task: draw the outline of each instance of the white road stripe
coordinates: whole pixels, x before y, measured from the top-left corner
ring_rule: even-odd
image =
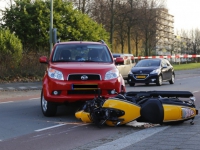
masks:
[[[18,88],[22,89],[26,89],[26,87],[22,87],[24,86]]]
[[[9,101],[5,102],[0,102],[0,104],[9,103],[14,102],[12,101]]]
[[[8,89],[12,90],[16,89],[13,87],[7,87]]]
[[[40,99],[40,97],[36,97],[38,98],[32,98],[28,100],[31,100]]]
[[[147,138],[153,135],[166,129],[171,126],[163,126],[165,127],[159,126],[161,127],[155,127],[144,129],[140,131],[133,133],[124,137],[118,139],[114,141],[106,143],[98,147],[91,149],[92,150],[103,150],[107,149],[112,150],[119,150],[129,146]]]
[[[60,124],[53,126],[41,129],[36,130],[34,131],[38,132],[50,129],[62,126],[66,125],[64,124]]]
[[[39,87],[31,86],[30,88],[35,89]]]

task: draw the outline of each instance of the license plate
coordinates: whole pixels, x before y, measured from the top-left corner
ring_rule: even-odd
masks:
[[[139,79],[143,79],[147,76],[135,76]]]

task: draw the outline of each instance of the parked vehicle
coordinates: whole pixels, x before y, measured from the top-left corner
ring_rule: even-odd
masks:
[[[183,123],[184,121],[191,120],[190,124],[193,124],[193,120],[198,113],[198,110],[196,109],[194,104],[195,98],[191,92],[187,91],[142,91],[138,92],[133,91],[122,94],[120,94],[115,97],[111,97],[107,99],[100,96],[96,97],[92,101],[87,101],[83,107],[75,114],[76,118],[80,119],[84,122],[89,123],[95,123],[98,127],[105,124],[109,126],[114,126],[123,125],[130,122],[135,120],[138,122],[144,122],[156,124],[164,124]]]
[[[101,94],[106,98],[116,95],[116,92],[126,92],[125,84],[123,79],[115,65],[113,58],[109,49],[103,41],[99,42],[70,41],[72,42],[63,42],[55,44],[49,59],[45,56],[40,57],[40,63],[44,63],[48,64],[47,70],[44,75],[41,96],[41,105],[42,111],[45,116],[52,116],[56,114],[58,104],[62,104],[89,100],[93,99],[94,95],[96,95],[96,89],[101,89]]]
[[[144,59],[139,61],[130,71],[128,75],[128,83],[130,86],[134,86],[136,82],[137,83],[144,83],[147,85],[151,83],[156,83],[156,85],[161,86],[163,82],[169,82],[170,84],[174,84],[175,80],[175,72],[173,67],[167,59],[155,58],[157,59]]]
[[[124,79],[124,80],[128,80],[128,74],[131,69],[135,64],[135,60],[133,55],[131,54],[126,54],[114,53],[112,54],[115,60],[117,59],[115,58],[121,58],[121,61],[115,62],[117,68]]]

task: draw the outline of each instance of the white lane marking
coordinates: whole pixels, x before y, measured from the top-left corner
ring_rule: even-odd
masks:
[[[62,126],[66,125],[64,124],[60,124],[53,126],[49,127],[36,130],[34,131],[38,132],[50,129]]]
[[[198,93],[200,91],[194,91],[191,93]]]
[[[184,79],[193,78],[200,77],[200,76],[189,76],[191,77],[180,78],[174,79],[176,80],[180,80]]]
[[[36,97],[38,98],[32,98],[28,100],[31,100],[40,99],[40,97]]]
[[[31,86],[30,88],[35,89],[39,87]]]
[[[144,129],[140,131],[133,133],[124,137],[118,139],[114,141],[106,143],[98,147],[91,149],[92,150],[103,150],[107,149],[112,150],[120,150],[131,145],[136,143],[155,134],[164,130],[170,127],[170,126],[161,127],[160,125],[160,127],[156,127]]]
[[[14,101],[8,101],[6,102],[0,102],[0,104],[10,103]]]
[[[24,86],[18,88],[22,89],[26,89],[26,87],[22,87]]]
[[[8,89],[12,90],[16,89],[12,87],[7,87]]]

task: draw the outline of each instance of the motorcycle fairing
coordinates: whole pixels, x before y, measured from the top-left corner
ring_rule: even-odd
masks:
[[[77,111],[75,114],[75,115],[77,119],[81,119],[83,122],[87,123],[91,123],[92,121],[90,117],[90,113],[83,111],[85,110],[79,110],[81,111]]]
[[[125,124],[134,120],[140,117],[140,109],[141,109],[139,105],[136,104],[129,101],[124,100],[116,98],[111,98],[107,99],[104,103],[102,107],[105,108],[110,108],[114,109],[123,110],[125,112],[124,115],[123,115],[119,117],[120,123],[121,124]],[[112,125],[114,124],[109,122],[111,121],[107,121],[106,124],[111,125]]]
[[[169,122],[176,121],[187,120],[191,118],[194,118],[196,115],[196,109],[194,108],[184,106],[180,106],[167,104],[163,104],[164,112],[164,118],[163,122]]]

